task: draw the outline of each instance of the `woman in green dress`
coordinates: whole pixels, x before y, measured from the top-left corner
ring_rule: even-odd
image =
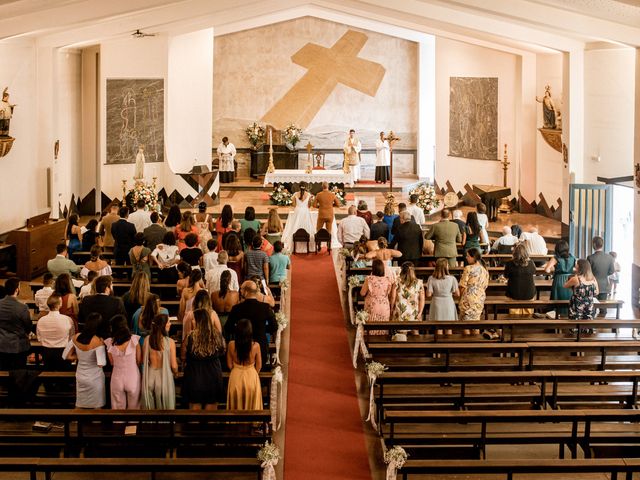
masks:
[[[545,272],[549,274],[553,272],[553,279],[550,300],[569,300],[572,295],[572,289],[563,286],[574,273],[576,263],[576,259],[569,251],[569,246],[567,240],[561,240],[555,245],[554,258],[550,259],[544,266]],[[565,307],[556,309],[557,316],[567,316],[568,308]]]
[[[480,251],[480,239],[482,228],[478,220],[477,212],[472,211],[468,213],[467,218],[466,226],[463,234],[462,243],[463,244],[465,253],[474,248]],[[465,260],[465,265],[467,264]]]

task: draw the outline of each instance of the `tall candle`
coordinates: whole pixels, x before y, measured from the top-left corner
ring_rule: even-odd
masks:
[[[270,127],[269,132],[269,144],[271,148],[272,146],[272,130]]]

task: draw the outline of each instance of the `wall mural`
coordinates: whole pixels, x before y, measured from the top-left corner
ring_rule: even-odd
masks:
[[[488,160],[498,160],[498,78],[450,77],[449,155],[464,158]]]
[[[106,164],[134,164],[139,146],[144,146],[145,162],[164,162],[164,79],[107,79],[107,147]]]

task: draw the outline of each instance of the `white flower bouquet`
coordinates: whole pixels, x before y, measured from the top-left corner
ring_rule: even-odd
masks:
[[[297,126],[293,123],[290,123],[283,131],[283,137],[286,143],[291,144],[295,149],[295,145],[300,141],[300,137],[302,134],[302,129]]]
[[[366,370],[368,375],[371,376],[379,377],[387,368],[384,364],[377,362],[373,361],[366,364]]]
[[[286,316],[283,312],[277,312],[275,316],[278,327],[281,327],[284,331],[288,325],[289,321]]]
[[[141,182],[136,182],[135,186],[129,190],[129,194],[128,196],[131,200],[132,206],[136,205],[139,199],[144,200],[146,205],[146,210],[156,210],[158,206],[158,197],[152,185],[145,184]]]
[[[249,141],[254,148],[256,148],[258,144],[264,143],[266,132],[265,128],[254,121],[253,124],[249,125],[245,130],[247,136]]]
[[[285,188],[283,184],[278,184],[270,194],[270,200],[272,204],[279,206],[287,206],[292,205],[292,194]]]
[[[356,324],[361,323],[363,324],[367,322],[369,318],[369,314],[365,311],[361,310],[356,313]]]
[[[360,280],[357,275],[353,275],[348,278],[348,286],[354,288],[358,287],[360,284]]]
[[[407,460],[408,456],[406,452],[402,447],[398,446],[394,446],[393,448],[387,450],[384,455],[384,460],[386,464],[394,464],[396,468],[400,468],[404,465]]]
[[[266,441],[263,447],[258,451],[257,458],[259,460],[262,462],[273,462],[277,463],[280,458],[280,454],[279,449],[276,445],[268,441]]]
[[[425,214],[429,214],[433,209],[439,206],[440,202],[436,197],[436,193],[434,187],[424,181],[415,187],[409,191],[409,195],[418,195],[418,200],[417,205],[422,208]]]
[[[339,186],[335,185],[330,188],[330,192],[334,193],[341,205],[346,205],[345,192],[343,188],[342,190]]]

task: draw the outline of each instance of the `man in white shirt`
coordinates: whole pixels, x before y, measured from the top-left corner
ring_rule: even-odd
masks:
[[[136,204],[136,211],[130,214],[129,213],[128,221],[134,225],[137,233],[143,232],[148,227],[152,225],[153,223],[151,219],[151,212],[145,210],[146,205],[145,200],[139,199]]]
[[[417,205],[418,199],[418,195],[412,194],[409,199],[411,203],[407,207],[407,211],[412,215],[415,221],[419,225],[425,224],[425,217],[423,209]]]
[[[231,143],[225,135],[217,148],[217,152],[219,161],[219,167],[220,183],[230,183],[234,181],[235,171],[235,166],[234,161],[236,154],[236,147]]]
[[[62,352],[75,332],[73,321],[70,317],[60,314],[61,297],[55,294],[50,296],[47,302],[49,313],[38,320],[36,329],[37,339],[42,344],[42,348],[43,361],[45,370],[52,371],[59,371],[69,369],[68,363],[62,359]]]
[[[356,206],[351,205],[348,210],[348,216],[341,221],[338,226],[338,239],[345,248],[352,248],[354,243],[364,236],[368,239],[370,235],[370,230],[364,218],[356,216],[357,211]]]
[[[351,129],[347,138],[344,143],[343,151],[344,150],[345,157],[349,164],[351,169],[354,182],[358,182],[361,178],[360,159],[360,152],[362,148],[361,142],[355,135],[355,130]]]
[[[202,260],[202,265],[205,272],[217,267],[218,263],[218,259],[219,253],[216,251],[218,243],[216,239],[209,239],[207,242],[207,246],[208,252],[203,255]]]
[[[53,292],[54,291],[53,286],[53,274],[48,272],[43,275],[43,288],[35,292],[34,297],[35,302],[36,306],[40,312],[48,312],[49,310],[47,305],[47,301]]]
[[[505,250],[512,250],[512,247],[518,242],[518,238],[512,234],[511,227],[505,225],[502,230],[502,236],[495,240],[492,247],[492,252],[499,253],[509,253]]]
[[[237,274],[234,270],[227,267],[228,255],[226,251],[221,251],[218,255],[218,265],[206,272],[205,277],[206,286],[209,293],[210,294],[219,290],[220,286],[220,277],[225,270],[229,270],[231,275],[231,281],[229,287],[230,290],[239,291],[239,284]]]
[[[537,228],[531,227],[528,232],[523,232],[520,237],[519,241],[525,241],[525,240],[529,242],[530,250],[529,255],[546,255],[548,252],[546,242],[542,236],[538,232]]]

